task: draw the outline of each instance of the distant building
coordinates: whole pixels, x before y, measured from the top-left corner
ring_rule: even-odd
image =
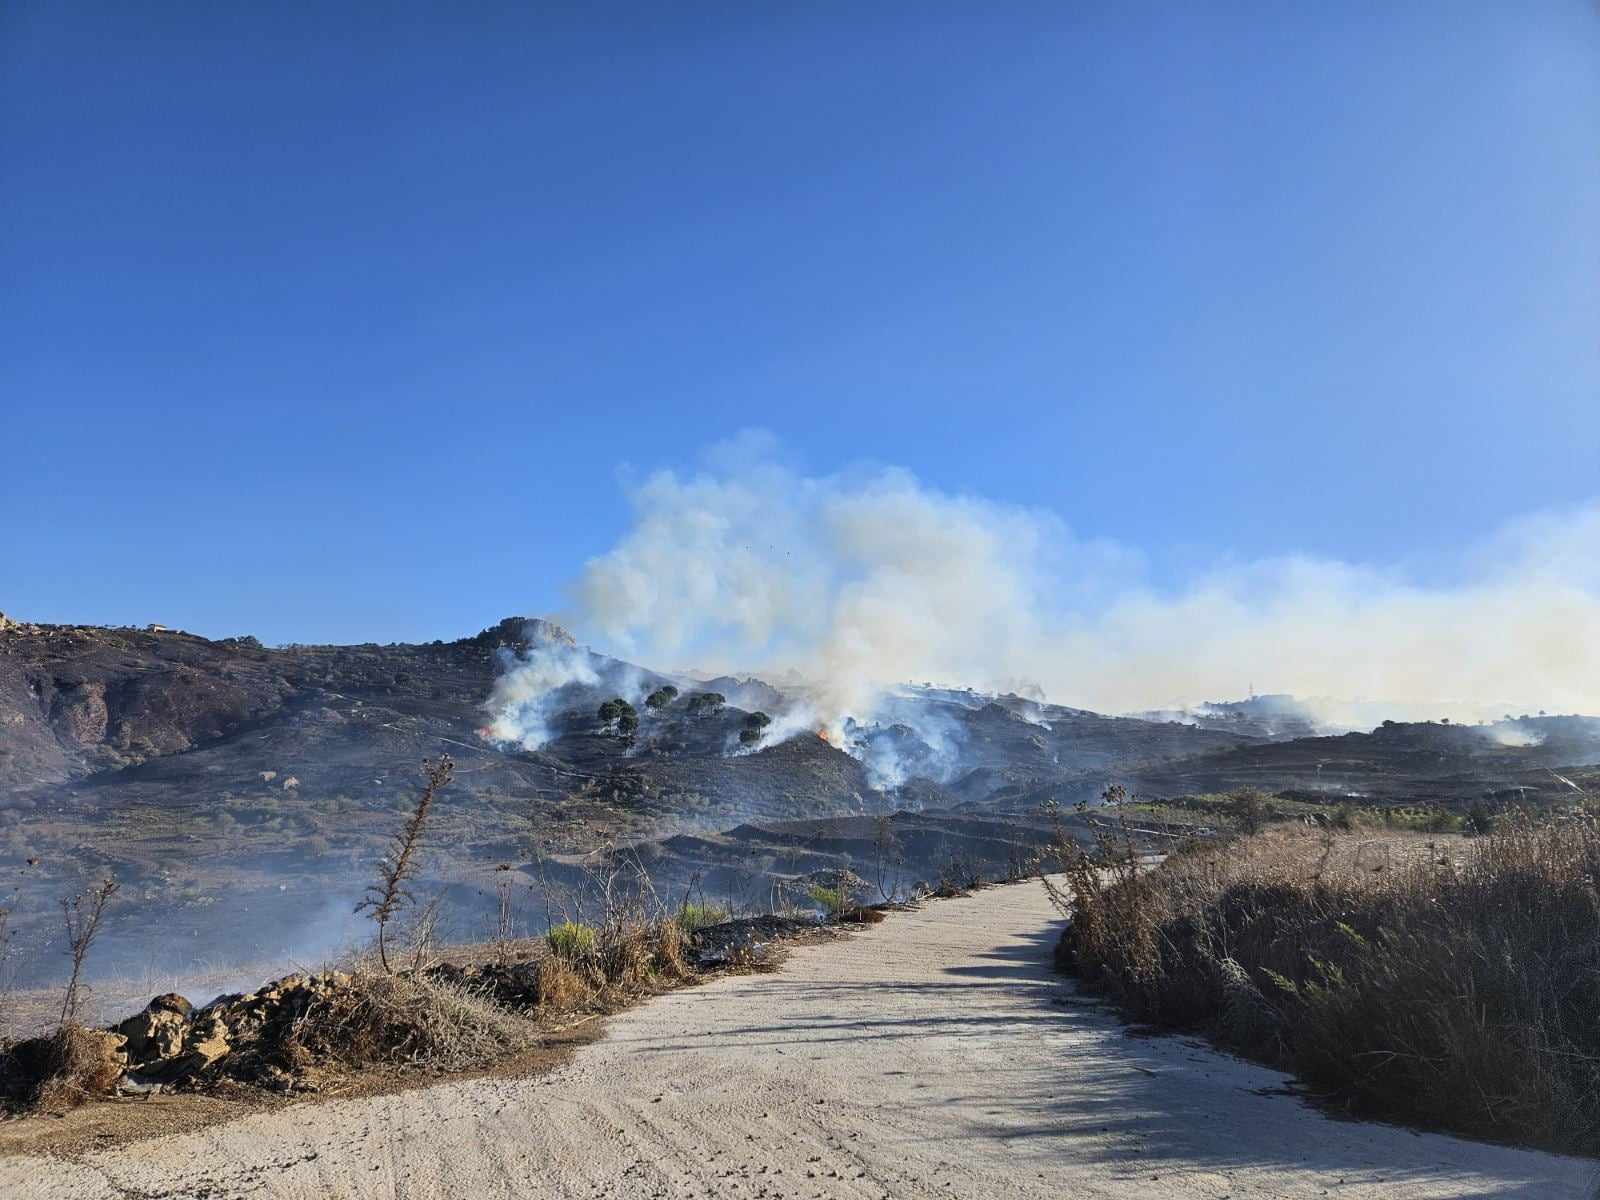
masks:
[[[147,625],[147,631],[151,633],[164,633],[169,631],[165,625],[153,622]]]

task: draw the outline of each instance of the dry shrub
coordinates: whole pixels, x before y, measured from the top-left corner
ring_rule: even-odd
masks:
[[[650,930],[643,922],[628,920],[609,921],[598,930],[594,955],[601,979],[606,986],[630,989],[640,986],[649,978],[652,962]]]
[[[647,930],[652,973],[665,979],[676,981],[688,978],[692,971],[685,955],[687,944],[687,936],[681,923],[675,919],[658,919]]]
[[[1278,829],[1232,842],[1194,845],[1144,873],[1128,852],[1107,862],[1082,855],[1068,870],[1072,914],[1057,959],[1141,1020],[1207,1031],[1236,1047],[1291,1069],[1354,1108],[1482,1136],[1594,1153],[1600,1145],[1600,823],[1584,812],[1537,821],[1513,817],[1488,836],[1468,840]]]
[[[649,921],[635,914],[618,915],[596,928],[567,923],[552,930],[549,952],[537,962],[537,987],[541,1012],[561,1012],[606,995],[615,1000],[658,983],[684,981],[694,973],[687,959],[687,936],[675,917],[665,916]]]
[[[542,1012],[555,1013],[570,1011],[591,996],[591,990],[567,957],[550,953],[538,961],[536,971],[539,1007]]]
[[[364,973],[353,976],[348,986],[317,995],[297,1018],[290,1038],[296,1047],[316,1059],[328,1059],[350,1067],[423,1064],[453,1070],[531,1045],[537,1033],[531,1023],[497,1006],[484,992],[441,980],[415,976]]]
[[[76,1022],[69,1022],[47,1037],[27,1039],[12,1046],[6,1056],[4,1076],[12,1095],[24,1108],[51,1111],[75,1107],[113,1093],[124,1068],[118,1049],[122,1039],[101,1031],[91,1030]]]
[[[885,918],[885,914],[879,909],[859,905],[855,905],[844,909],[837,914],[837,920],[842,923],[867,925],[881,923]]]

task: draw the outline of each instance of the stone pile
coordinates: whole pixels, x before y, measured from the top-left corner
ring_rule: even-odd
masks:
[[[226,1077],[283,1091],[316,1089],[298,1068],[305,1066],[295,1044],[296,1026],[316,1002],[350,987],[351,976],[333,971],[314,975],[289,975],[248,994],[223,996],[198,1011],[184,997],[174,994],[157,995],[142,1012],[106,1032],[119,1039],[126,1066],[117,1090],[128,1095],[184,1088]]]

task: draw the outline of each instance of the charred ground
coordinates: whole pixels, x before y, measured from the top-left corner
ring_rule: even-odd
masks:
[[[1406,724],[1342,737],[1282,737],[1244,718],[1206,725],[1115,717],[1020,698],[929,687],[903,688],[873,724],[846,728],[847,751],[810,732],[741,749],[739,734],[754,707],[777,708],[783,691],[757,679],[693,680],[589,655],[600,682],[563,693],[545,743],[533,751],[484,739],[485,701],[509,664],[533,644],[572,641],[548,622],[511,617],[467,639],[423,644],[265,647],[249,637],[210,640],[178,631],[5,623],[0,626],[0,875],[18,913],[20,955],[51,974],[55,898],[108,871],[123,883],[103,967],[176,969],[199,959],[325,954],[352,933],[351,902],[415,786],[418,761],[446,751],[456,760],[455,779],[437,807],[428,887],[447,890],[462,922],[482,921],[497,866],[508,865],[528,909],[598,845],[629,846],[667,890],[694,886],[750,895],[819,870],[876,870],[888,835],[903,876],[926,879],[953,860],[996,874],[1049,835],[1042,809],[1091,803],[1112,783],[1154,796],[1219,791],[1246,784],[1323,801],[1467,805],[1498,797],[1557,797],[1588,784],[1581,767],[1600,758],[1600,722],[1532,716],[1501,729]],[[597,720],[595,706],[623,677],[637,697],[670,683],[680,694],[657,709],[639,705],[639,729],[626,739]],[[727,697],[721,706],[690,703],[707,691]]]

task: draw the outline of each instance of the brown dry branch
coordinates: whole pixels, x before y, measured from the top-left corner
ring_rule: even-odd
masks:
[[[417,803],[401,828],[394,836],[390,850],[379,864],[377,880],[368,887],[366,896],[356,905],[356,912],[369,912],[377,926],[377,943],[380,961],[386,973],[393,973],[387,955],[386,937],[387,927],[400,910],[415,901],[409,885],[417,869],[417,851],[425,830],[430,808],[437,793],[449,782],[454,764],[448,754],[443,754],[436,760],[425,760],[422,767],[425,783]]]
[[[83,967],[89,951],[99,931],[106,907],[119,888],[114,879],[108,877],[100,884],[70,898],[62,898],[61,904],[67,935],[68,950],[71,960],[71,969],[64,993],[58,1028],[63,1029],[76,1021],[81,995]]]
[[[496,865],[494,877],[496,904],[492,942],[496,961],[504,964],[510,960],[514,935],[513,892],[515,882],[510,864]]]

